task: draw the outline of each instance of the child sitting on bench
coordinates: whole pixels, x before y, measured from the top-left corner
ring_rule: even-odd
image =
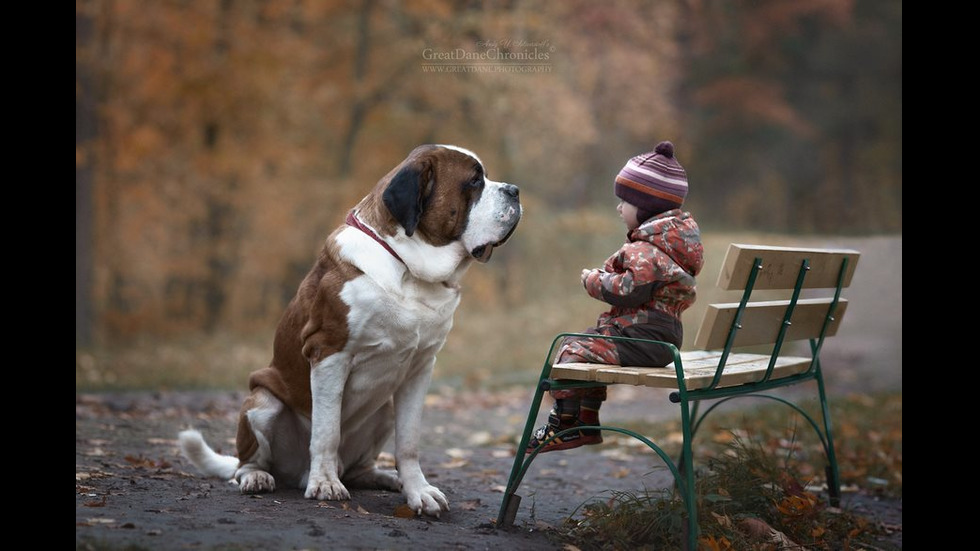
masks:
[[[683,338],[681,313],[694,303],[696,297],[695,278],[703,266],[703,249],[698,225],[690,213],[680,210],[688,190],[687,173],[674,157],[673,143],[666,141],[657,145],[654,151],[639,155],[629,160],[615,179],[614,192],[621,201],[616,208],[627,229],[627,242],[598,269],[583,269],[581,278],[588,295],[611,305],[611,309],[599,316],[596,326],[584,331],[590,334],[642,338],[668,342],[680,348]],[[664,367],[674,360],[669,347],[626,341],[576,337],[566,337],[559,348],[557,363],[579,362],[637,366]],[[555,401],[546,425],[536,430],[525,452],[530,453],[546,440],[565,429],[599,424],[598,411],[606,396],[606,387],[554,390],[550,392]],[[602,442],[601,432],[596,429],[579,429],[549,442],[540,452],[568,449]]]

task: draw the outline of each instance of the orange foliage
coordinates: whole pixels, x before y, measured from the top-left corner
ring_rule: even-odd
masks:
[[[721,112],[717,119],[717,124],[725,126],[735,126],[751,120],[754,124],[767,123],[786,128],[799,135],[806,136],[814,134],[812,128],[788,102],[785,96],[781,84],[763,81],[744,76],[734,76],[729,78],[719,79],[699,90],[695,96],[696,101],[708,107],[715,108]]]
[[[94,143],[76,143],[76,166],[93,166],[94,300],[98,333],[106,338],[215,329],[243,330],[271,328],[328,233],[354,203],[417,143],[457,143],[480,153],[494,177],[519,183],[526,197],[561,194],[570,196],[594,193],[590,185],[568,188],[565,183],[591,170],[601,171],[603,197],[618,165],[636,151],[627,148],[593,168],[583,154],[609,142],[602,133],[613,127],[654,142],[648,121],[650,98],[670,86],[669,39],[634,20],[634,9],[616,6],[599,10],[586,1],[557,4],[548,17],[533,9],[480,6],[461,8],[452,0],[429,0],[402,5],[334,1],[156,2],[146,4],[105,0],[78,0],[75,17],[91,20],[95,32],[75,49],[78,66],[96,82],[97,130]],[[491,41],[499,51],[522,51],[532,42],[548,55],[547,71],[535,75],[509,72],[432,74],[420,70],[422,49],[485,51]],[[505,285],[503,280],[527,276],[507,268],[479,274],[470,283],[476,302],[522,301],[520,284]],[[612,88],[619,108],[598,114],[593,108],[593,97]],[[669,102],[656,102],[653,114],[666,125],[673,118]],[[649,83],[649,90],[621,91],[636,78]],[[610,39],[622,47],[607,49]]]
[[[834,25],[848,24],[854,0],[735,3],[736,19],[725,17],[732,4],[706,1],[633,3],[572,0],[540,6],[521,3],[461,3],[451,0],[394,3],[333,0],[265,0],[178,2],[76,1],[76,36],[76,104],[91,105],[96,121],[76,124],[76,169],[91,172],[90,209],[75,207],[91,230],[92,243],[75,251],[91,263],[91,305],[98,338],[211,331],[219,326],[230,331],[270,330],[326,235],[377,181],[419,143],[456,143],[480,153],[494,178],[520,185],[523,198],[548,220],[608,202],[612,217],[612,178],[627,159],[666,138],[678,142],[684,164],[697,175],[699,159],[694,139],[731,126],[768,124],[807,138],[820,130],[787,96],[785,83],[756,74],[715,76],[688,90],[682,86],[694,54],[715,52],[724,36],[738,36],[739,55],[770,68],[783,62],[769,44],[797,30],[803,18],[814,17]],[[553,257],[516,260],[520,240],[471,282],[479,304],[523,304],[536,287],[541,264],[564,270],[564,235],[545,231],[525,238],[540,240],[523,251],[552,250]],[[732,216],[779,210],[765,221],[783,223],[799,197],[788,191],[785,176],[763,165],[742,188],[701,176],[690,204],[716,198]],[[545,56],[541,64],[463,62],[444,74],[422,70],[424,49],[475,54],[526,53],[534,50]],[[876,181],[889,179],[888,163],[877,162],[881,149],[869,150],[872,185],[822,187],[854,199],[901,207],[900,181],[895,201],[878,201]],[[848,158],[829,146],[823,150],[835,182],[849,176]],[[684,109],[711,111],[706,128],[690,131]],[[776,199],[790,208],[759,209]]]

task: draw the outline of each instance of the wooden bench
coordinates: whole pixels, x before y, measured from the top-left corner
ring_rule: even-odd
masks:
[[[849,286],[860,254],[854,250],[802,248],[731,244],[718,279],[719,289],[741,291],[741,301],[709,305],[695,338],[694,350],[682,352],[666,343],[621,337],[598,337],[666,345],[674,351],[674,362],[665,368],[651,368],[579,363],[553,364],[555,352],[565,336],[597,336],[566,332],[556,336],[546,357],[498,515],[498,527],[513,524],[521,498],[515,493],[538,452],[523,453],[536,426],[543,395],[547,390],[621,384],[672,389],[669,400],[680,405],[683,439],[679,460],[675,463],[659,446],[646,437],[629,430],[607,425],[588,427],[625,434],[641,440],[662,458],[675,478],[676,489],[684,501],[688,517],[688,547],[695,549],[698,531],[692,443],[697,427],[712,408],[698,416],[699,402],[752,395],[775,388],[815,381],[821,408],[822,423],[818,425],[804,410],[784,398],[776,398],[808,419],[821,441],[828,461],[827,480],[831,504],[839,505],[840,482],[819,355],[826,337],[835,335],[848,305],[840,291]],[[809,340],[809,354],[794,356],[782,354],[785,343]],[[757,291],[782,291],[788,299],[751,301],[752,292]],[[803,291],[825,295],[804,298]],[[557,433],[554,438],[562,437],[573,429]],[[769,351],[758,352],[760,345]]]

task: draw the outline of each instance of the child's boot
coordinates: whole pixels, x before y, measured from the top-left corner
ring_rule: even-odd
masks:
[[[582,426],[597,426],[601,425],[598,415],[602,400],[594,398],[582,398],[578,416],[578,424]],[[601,430],[597,429],[582,429],[581,433],[589,439],[583,444],[597,444],[602,442]]]
[[[543,443],[561,431],[583,425],[578,419],[580,400],[558,399],[548,416],[548,424],[537,429],[533,435],[524,453],[531,453]],[[589,431],[576,430],[549,441],[545,446],[540,449],[538,453],[575,448],[584,445],[601,443],[602,439],[600,431],[594,429]]]

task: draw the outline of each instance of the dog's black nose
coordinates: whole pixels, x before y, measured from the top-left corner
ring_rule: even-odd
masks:
[[[509,184],[505,184],[503,190],[506,194],[514,198],[519,198],[519,189],[517,186]]]

